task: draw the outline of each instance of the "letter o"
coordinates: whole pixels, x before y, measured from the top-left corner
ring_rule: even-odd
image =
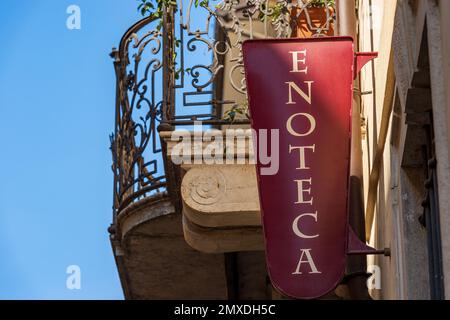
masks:
[[[307,113],[296,113],[298,114],[294,114],[287,120],[286,127],[289,133],[294,136],[298,137],[302,137],[307,136],[314,132],[314,131],[316,127],[316,123],[315,118],[311,115]],[[309,120],[310,124],[310,128],[308,132],[303,134],[301,134],[295,131],[292,127],[292,123],[293,119],[298,116],[303,116],[307,118]]]

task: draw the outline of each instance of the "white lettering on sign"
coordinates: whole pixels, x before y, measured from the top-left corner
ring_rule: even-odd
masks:
[[[296,104],[296,103],[297,102],[293,101],[292,89],[293,89],[306,101],[310,104],[312,104],[312,85],[315,81],[305,81],[304,83],[308,85],[308,94],[305,93],[296,83],[292,82],[285,82],[288,86],[289,90],[289,99],[287,103],[285,104],[291,104],[289,105]]]
[[[300,71],[299,67],[299,63],[306,65],[306,63],[307,50],[302,50],[304,51],[290,51],[289,53],[293,54],[292,55],[293,66],[293,70],[289,71],[292,73],[296,73],[299,72],[307,74],[308,70],[308,67],[306,66],[302,69]],[[303,55],[302,56],[303,59],[299,59],[299,55]]]
[[[297,202],[294,203],[299,204],[308,204],[312,205],[313,203],[313,197],[312,197],[308,200],[307,201],[304,197],[305,193],[311,195],[311,192],[312,178],[308,178],[310,179],[300,180],[294,180],[297,184],[298,198]],[[306,188],[305,184],[309,184],[309,188]]]
[[[299,215],[294,221],[292,225],[292,228],[294,232],[298,237],[306,239],[311,239],[319,237],[319,234],[310,236],[304,234],[300,231],[299,226],[299,220],[305,217],[312,217],[316,220],[314,221],[317,222],[318,216],[317,210],[314,214],[312,213],[307,213]]]
[[[299,261],[296,269],[294,273],[292,274],[296,275],[300,275],[304,273],[301,272],[301,268],[303,264],[308,264],[310,268],[310,270],[309,274],[321,274],[321,273],[317,268],[312,257],[311,252],[312,249],[301,249],[301,253]],[[305,257],[306,259],[303,258]]]
[[[304,112],[292,114],[286,121],[286,128],[290,135],[297,137],[305,137],[314,133],[317,123],[313,115],[309,113]],[[313,95],[313,87],[314,81],[304,81],[302,86],[308,89],[303,89],[293,81],[285,83],[289,86],[287,92],[288,97],[286,105],[296,105],[297,101],[294,98],[294,92],[311,106]],[[296,205],[308,205],[313,207],[314,199],[312,195],[312,189],[313,185],[312,177],[306,178],[293,180],[296,185],[297,191],[297,199],[294,200]],[[312,249],[301,249],[299,259],[293,275],[301,275],[305,273],[312,274],[321,274],[313,258]],[[292,224],[292,230],[297,237],[304,239],[309,239],[320,238],[319,234],[308,235],[301,231],[301,224],[304,219],[311,218],[317,223],[319,214],[316,210],[311,210],[315,213],[303,213],[296,217]],[[307,164],[307,155],[306,150],[309,154],[316,152],[316,145],[296,146],[289,145],[289,154],[293,154],[293,152],[298,150],[299,166],[295,169],[303,171],[310,170],[310,168]],[[299,73],[308,74],[307,57],[307,49],[300,51],[290,51],[292,58],[292,68],[291,73]],[[310,125],[302,126],[302,133],[295,129],[294,130],[293,121],[301,118],[306,119]]]
[[[312,150],[313,154],[315,151],[315,145],[309,146],[295,146],[289,145],[289,154],[290,154],[295,150],[299,150],[299,160],[300,166],[296,169],[299,170],[305,170],[310,169],[306,164],[306,156],[305,151],[308,150]]]
[[[294,114],[287,120],[286,127],[289,133],[294,136],[299,137],[304,137],[310,135],[315,131],[316,125],[316,121],[314,117],[310,114],[306,113],[297,113],[295,114]],[[309,122],[309,130],[304,133],[299,133],[293,129],[292,125],[292,121],[298,116],[302,116],[306,118]]]

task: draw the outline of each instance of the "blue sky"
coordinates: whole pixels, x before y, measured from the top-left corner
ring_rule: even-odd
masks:
[[[109,133],[113,130],[115,81],[112,62],[108,55],[113,45],[117,46],[123,32],[140,17],[134,0],[3,0],[0,15],[0,143],[0,299],[122,299],[123,297],[106,229],[111,221],[112,186],[111,157],[109,151]],[[67,7],[72,4],[80,6],[82,14],[82,30],[66,29]],[[67,290],[66,285],[66,267],[74,264],[81,267],[81,290]]]

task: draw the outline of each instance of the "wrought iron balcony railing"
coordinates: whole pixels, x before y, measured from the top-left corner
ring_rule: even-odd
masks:
[[[177,169],[166,161],[163,145],[158,136],[157,129],[172,130],[178,126],[189,126],[198,121],[211,126],[249,124],[246,114],[246,93],[241,45],[248,38],[278,38],[299,36],[299,22],[303,22],[312,34],[302,36],[322,36],[331,34],[335,17],[334,1],[300,0],[234,0],[210,1],[181,0],[174,6],[165,7],[161,18],[151,15],[136,23],[123,35],[119,48],[112,51],[116,75],[116,117],[115,132],[111,136],[111,149],[113,157],[114,187],[114,216],[130,204],[143,198],[168,191],[176,202],[179,194]],[[330,5],[324,7],[325,19],[319,20],[312,12],[313,6],[325,2]]]

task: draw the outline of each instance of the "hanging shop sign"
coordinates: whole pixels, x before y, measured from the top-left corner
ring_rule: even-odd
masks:
[[[369,254],[376,252],[360,241],[348,225],[348,199],[351,133],[351,114],[354,78],[364,64],[374,58],[376,54],[355,54],[352,37],[325,37],[313,39],[248,40],[244,43],[243,50],[249,105],[254,133],[254,146],[261,147],[257,141],[259,132],[271,132],[280,138],[269,139],[268,152],[279,152],[278,172],[265,173],[263,161],[257,160],[257,174],[268,269],[273,285],[286,296],[302,299],[310,299],[320,297],[332,291],[344,277],[347,255],[353,253]]]

